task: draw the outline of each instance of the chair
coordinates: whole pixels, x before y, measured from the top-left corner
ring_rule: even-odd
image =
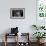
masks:
[[[11,28],[11,33],[5,33],[5,46],[7,46],[8,42],[7,43],[7,38],[14,37],[12,36],[17,36],[17,38],[14,39],[17,40],[16,45],[17,46],[18,46],[18,31],[18,27],[15,28]]]
[[[7,39],[11,37],[12,36],[17,36],[17,38],[15,38],[16,42],[16,46],[18,46],[18,33],[16,34],[12,34],[6,33],[5,36],[5,46],[9,45],[8,44]]]
[[[21,33],[22,40],[25,39],[27,40],[25,41],[19,42],[19,46],[30,46],[29,37],[29,33]]]

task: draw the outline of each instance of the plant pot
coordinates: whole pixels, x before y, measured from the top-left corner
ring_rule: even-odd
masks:
[[[40,43],[44,43],[44,40],[46,39],[40,39]]]
[[[37,39],[37,43],[40,43],[40,39]]]
[[[36,41],[40,44],[43,43],[45,39],[39,39]]]

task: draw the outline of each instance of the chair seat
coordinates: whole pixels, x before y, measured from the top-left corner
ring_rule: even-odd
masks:
[[[9,33],[5,34],[8,36],[17,36],[17,33],[13,34]]]

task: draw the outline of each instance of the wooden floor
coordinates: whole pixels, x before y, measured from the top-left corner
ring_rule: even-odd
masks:
[[[7,46],[15,46],[15,41],[14,43],[10,42],[10,44],[9,42]],[[31,44],[30,42],[30,46],[37,46],[37,43],[32,42]],[[0,41],[0,46],[4,46],[4,45],[3,41],[2,44]],[[45,43],[41,46],[46,46],[46,43]]]

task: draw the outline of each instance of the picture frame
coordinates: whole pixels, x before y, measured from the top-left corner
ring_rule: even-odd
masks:
[[[37,0],[36,3],[37,3],[36,6],[37,14],[36,14],[39,19],[41,19],[46,18],[46,3],[45,5],[46,1],[46,0]]]
[[[37,10],[36,15],[36,24],[39,25],[43,25],[44,26],[45,25],[46,15],[46,6],[43,2],[45,1],[46,2],[45,0],[37,0],[36,3],[36,12]]]
[[[25,17],[25,8],[10,8],[10,18],[13,19],[24,19]]]

